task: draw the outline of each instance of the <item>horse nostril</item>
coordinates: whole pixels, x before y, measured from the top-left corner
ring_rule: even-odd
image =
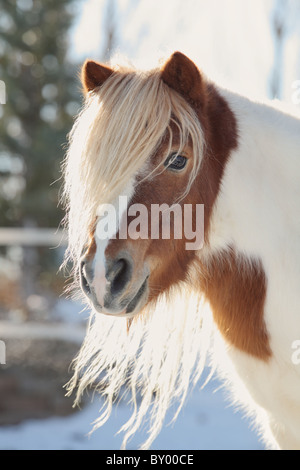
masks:
[[[85,262],[81,262],[80,269],[80,276],[81,284],[82,288],[86,295],[90,295],[91,293],[90,287],[86,277],[84,268],[85,264]]]
[[[131,265],[127,259],[121,258],[116,261],[113,265],[110,273],[111,285],[111,291],[112,295],[120,294],[125,287],[129,281],[131,277],[131,271],[132,273]]]

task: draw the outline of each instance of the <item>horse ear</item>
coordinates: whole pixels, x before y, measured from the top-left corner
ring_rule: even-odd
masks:
[[[91,60],[87,60],[84,64],[81,71],[81,80],[85,93],[93,90],[97,87],[101,86],[111,75],[114,71],[107,66]]]
[[[179,52],[172,53],[172,55],[164,65],[161,71],[161,78],[168,86],[176,91],[180,94],[191,104],[197,107],[201,106],[204,102],[205,88],[201,74],[196,65],[185,55]]]

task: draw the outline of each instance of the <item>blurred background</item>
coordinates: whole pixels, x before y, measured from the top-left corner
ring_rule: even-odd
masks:
[[[176,50],[184,52],[194,60],[208,77],[227,87],[257,99],[279,99],[297,109],[300,105],[300,0],[0,0],[0,271],[0,338],[5,344],[5,357],[0,366],[0,449],[119,449],[122,437],[113,435],[130,414],[126,404],[121,402],[107,425],[88,438],[92,422],[96,417],[100,403],[86,404],[80,412],[72,409],[72,399],[66,398],[63,386],[70,377],[69,366],[82,341],[88,314],[78,302],[65,297],[63,292],[68,278],[59,269],[65,251],[65,238],[60,225],[63,215],[59,201],[61,182],[61,163],[65,152],[66,138],[82,102],[78,73],[82,62],[88,57],[104,62],[117,54],[124,55],[137,66],[148,67],[156,66],[158,60]],[[203,391],[195,390],[175,425],[164,429],[153,445],[153,449],[260,449],[261,445],[247,422],[224,401],[226,397],[216,379]],[[128,446],[133,449],[142,441],[142,434]]]

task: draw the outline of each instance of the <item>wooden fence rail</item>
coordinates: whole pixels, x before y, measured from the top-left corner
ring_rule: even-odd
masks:
[[[0,246],[49,246],[53,248],[61,246],[66,246],[67,242],[67,238],[64,231],[50,228],[0,228]]]

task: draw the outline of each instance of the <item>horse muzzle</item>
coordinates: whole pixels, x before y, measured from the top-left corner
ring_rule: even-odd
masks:
[[[134,264],[131,257],[128,253],[122,252],[114,259],[105,260],[105,263],[101,263],[96,260],[85,257],[81,258],[80,271],[80,278],[81,288],[83,292],[96,311],[109,315],[124,316],[131,317],[138,313],[145,304],[148,297],[148,286],[149,272],[145,268],[142,273],[134,275]]]

